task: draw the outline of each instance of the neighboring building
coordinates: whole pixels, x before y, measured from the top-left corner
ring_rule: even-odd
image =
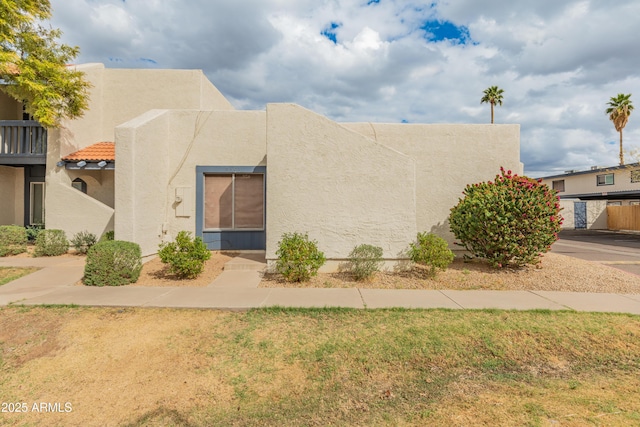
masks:
[[[14,149],[0,152],[0,223],[35,224],[43,214],[47,228],[63,228],[69,237],[84,229],[99,235],[113,228],[117,239],[140,243],[144,255],[155,253],[159,243],[172,239],[183,229],[202,237],[211,249],[265,249],[267,260],[274,260],[278,242],[284,232],[308,232],[335,267],[357,244],[368,243],[383,247],[386,259],[400,259],[418,231],[431,231],[452,241],[447,220],[450,208],[456,204],[466,184],[493,179],[501,166],[523,173],[519,157],[519,125],[489,125],[337,123],[294,104],[268,104],[265,111],[236,111],[199,70],[136,70],[106,69],[100,64],[78,65],[93,85],[90,108],[81,119],[65,122],[61,129],[49,130],[44,154],[31,125],[0,122],[0,126],[24,126],[17,131],[35,135],[37,152],[24,155]],[[0,97],[0,118],[15,121],[20,112],[20,105]],[[0,145],[14,147],[16,142],[2,134]]]
[[[583,171],[567,171],[563,174],[542,177],[542,182],[557,191],[563,208],[564,228],[591,229],[607,229],[607,219],[606,206],[617,206],[636,205],[640,204],[640,163],[609,167],[593,167],[589,170]]]
[[[561,199],[604,200],[610,205],[629,205],[640,204],[640,162],[628,165],[609,167],[593,167],[589,170],[583,171],[568,171],[563,174],[542,177],[543,182],[558,192]]]

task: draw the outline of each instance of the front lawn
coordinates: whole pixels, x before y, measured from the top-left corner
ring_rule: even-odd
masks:
[[[34,272],[38,270],[38,268],[27,268],[5,267],[0,267],[0,286],[19,278]]]
[[[51,308],[12,307],[0,309],[0,395],[9,402],[58,402],[71,404],[72,412],[2,414],[6,425],[124,425],[131,426],[174,425],[199,426],[402,425],[529,425],[595,426],[637,425],[640,421],[640,317],[629,315],[535,311],[359,310],[300,310],[266,309],[240,313],[192,310],[55,307]]]

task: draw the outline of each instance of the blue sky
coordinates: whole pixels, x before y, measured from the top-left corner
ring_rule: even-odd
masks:
[[[624,131],[625,149],[635,152],[640,146],[640,63],[635,34],[640,23],[640,3],[636,0],[605,1],[497,0],[416,1],[408,0],[191,0],[187,4],[180,0],[52,0],[53,25],[63,30],[63,42],[81,47],[79,62],[102,62],[109,67],[201,69],[238,109],[264,109],[267,102],[294,102],[340,121],[362,121],[424,123],[489,123],[490,107],[479,103],[484,89],[495,84],[504,89],[504,104],[496,109],[496,122],[521,124],[521,159],[528,175],[538,176],[570,170],[617,164],[617,133],[604,112],[608,99],[619,93],[632,93],[639,105]],[[628,153],[627,160],[639,159]]]

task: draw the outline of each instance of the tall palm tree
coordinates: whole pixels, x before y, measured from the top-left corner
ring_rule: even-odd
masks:
[[[502,105],[503,96],[502,95],[504,91],[496,86],[491,86],[484,91],[484,95],[481,100],[481,104],[484,103],[490,103],[491,107],[491,123],[494,124],[494,105],[499,104],[497,105]]]
[[[631,94],[619,94],[615,97],[612,97],[608,103],[609,106],[606,110],[606,114],[609,115],[609,119],[613,122],[615,129],[619,132],[620,138],[619,143],[620,147],[620,151],[619,155],[620,159],[620,165],[624,165],[623,148],[623,130],[627,123],[632,110],[634,108],[630,99]]]

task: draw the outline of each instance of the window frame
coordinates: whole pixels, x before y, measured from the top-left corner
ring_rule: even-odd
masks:
[[[601,174],[596,176],[597,187],[598,186],[616,185],[615,184],[615,174],[613,173],[609,173],[605,174]],[[611,176],[611,182],[607,184],[607,177]],[[603,177],[603,183],[600,183],[600,178]]]
[[[266,227],[266,171],[238,171],[230,170],[228,171],[223,171],[203,172],[202,175],[202,218],[201,222],[202,232],[256,232],[265,231]],[[253,175],[262,176],[262,228],[237,228],[235,225],[236,213],[235,209],[236,193],[236,175]],[[231,175],[231,224],[231,228],[206,228],[206,180],[207,176],[228,176]]]
[[[640,183],[640,169],[635,169],[637,170],[631,170],[630,173],[630,183]]]
[[[563,178],[562,180],[558,180],[552,181],[552,189],[559,193],[561,192],[565,192],[565,181]],[[562,188],[561,189],[557,189],[556,187],[556,183],[561,185]]]

